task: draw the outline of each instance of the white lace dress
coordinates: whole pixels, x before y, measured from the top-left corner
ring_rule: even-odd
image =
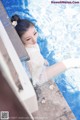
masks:
[[[37,85],[36,84],[40,85],[47,81],[47,76],[45,71],[46,67],[44,64],[45,62],[45,60],[41,54],[40,51],[38,44],[34,44],[36,45],[32,45],[31,47],[26,47],[26,51],[28,52],[30,59],[29,61],[28,61],[31,74],[33,82],[33,85]]]

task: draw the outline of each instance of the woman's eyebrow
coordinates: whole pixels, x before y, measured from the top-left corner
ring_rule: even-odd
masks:
[[[35,29],[34,33],[37,32]]]

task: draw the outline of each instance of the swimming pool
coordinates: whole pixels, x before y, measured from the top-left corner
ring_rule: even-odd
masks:
[[[13,0],[9,1],[11,0],[4,1],[6,0],[2,0],[3,3],[7,11],[9,16],[12,16],[12,14],[16,13],[20,15],[24,18],[27,18],[32,21],[36,24],[36,27],[39,32],[39,35],[38,42],[40,46],[41,52],[45,58],[49,61],[50,64],[52,64],[67,58],[72,57],[80,57],[80,11],[80,4],[51,4],[51,1],[49,0]],[[80,78],[80,70],[79,68],[77,69],[70,69],[59,75],[54,79],[60,90],[73,112],[76,117],[77,120],[80,120]]]

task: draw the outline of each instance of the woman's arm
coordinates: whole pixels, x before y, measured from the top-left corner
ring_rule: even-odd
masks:
[[[58,75],[62,72],[63,72],[68,69],[77,67],[78,69],[80,66],[80,58],[69,58],[71,59],[67,59],[61,62],[55,64],[48,67],[47,66],[46,72],[48,79],[52,79],[54,77]]]

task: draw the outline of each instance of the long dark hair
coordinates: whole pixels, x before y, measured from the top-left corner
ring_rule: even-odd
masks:
[[[20,19],[19,15],[16,14],[11,17],[11,22],[16,21],[17,22],[17,26],[16,24],[15,28],[17,32],[21,39],[21,36],[30,28],[28,27],[34,26],[34,24],[26,19]]]

